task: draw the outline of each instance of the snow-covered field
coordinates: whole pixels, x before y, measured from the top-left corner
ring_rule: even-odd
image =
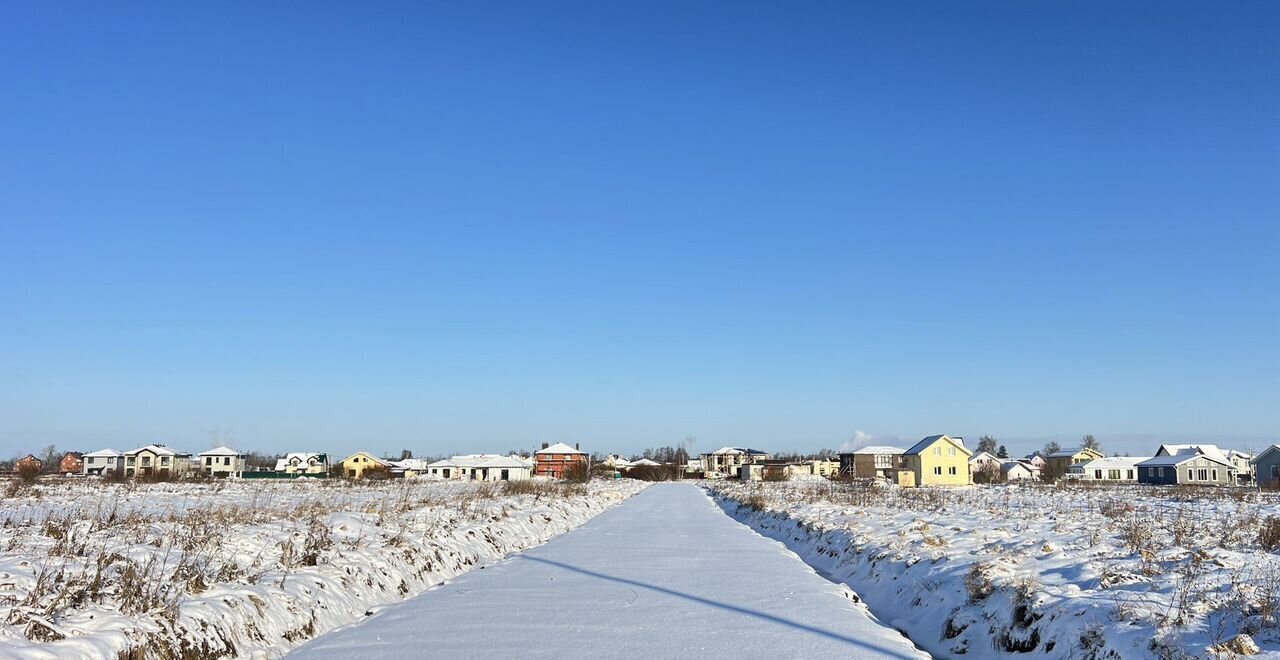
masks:
[[[494,484],[400,481],[361,485],[332,481],[111,484],[90,480],[44,482],[0,501],[0,658],[162,658],[275,657],[328,630],[360,620],[373,609],[406,599],[476,566],[543,542],[578,525],[647,485],[629,480],[573,485],[533,482]]]
[[[781,540],[821,572],[852,587],[880,619],[904,631],[919,645],[939,657],[1150,658],[1228,657],[1249,654],[1261,647],[1261,657],[1280,657],[1280,563],[1272,552],[1280,540],[1280,502],[1275,495],[1224,489],[1177,490],[1130,487],[1055,488],[1044,486],[975,487],[956,489],[906,489],[826,482],[755,483],[712,482],[708,486],[726,511],[768,536]]]

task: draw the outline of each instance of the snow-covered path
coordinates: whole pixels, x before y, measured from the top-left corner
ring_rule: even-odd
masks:
[[[685,484],[657,484],[556,540],[481,570],[474,570],[416,598],[385,609],[361,623],[321,637],[293,652],[292,657],[314,659],[394,659],[426,657],[554,658],[699,657],[770,657],[928,658],[895,631],[876,622],[845,588],[825,580],[782,546],[726,516],[698,487]]]

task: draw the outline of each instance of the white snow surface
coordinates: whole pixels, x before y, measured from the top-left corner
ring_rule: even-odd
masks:
[[[575,530],[544,545],[460,577],[407,602],[384,609],[364,622],[316,639],[289,655],[296,660],[389,660],[424,657],[549,658],[928,658],[896,631],[877,622],[851,591],[820,576],[780,543],[765,538],[725,515],[698,487],[689,484],[659,483]]]
[[[762,534],[780,540],[820,572],[855,589],[876,616],[904,632],[936,657],[1090,658],[1094,659],[1238,657],[1232,650],[1261,646],[1260,658],[1280,658],[1280,561],[1261,544],[1269,525],[1280,544],[1280,499],[1273,493],[1217,488],[992,486],[943,489],[866,488],[854,483],[706,483],[723,509]]]
[[[0,501],[0,659],[121,658],[123,652],[140,650],[143,658],[278,657],[316,635],[363,618],[369,610],[401,601],[468,570],[540,543],[573,528],[647,486],[634,480],[598,481],[585,485],[521,482],[511,494],[499,484],[408,480],[369,485],[310,480],[153,484],[112,484],[90,479],[44,482]]]

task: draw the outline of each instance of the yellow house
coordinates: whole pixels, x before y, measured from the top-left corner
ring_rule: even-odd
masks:
[[[923,439],[903,454],[903,466],[898,472],[898,484],[905,487],[924,486],[950,486],[967,485],[971,483],[968,459],[973,453],[963,444],[963,438],[944,435],[933,435]]]
[[[1081,464],[1106,457],[1102,453],[1093,449],[1084,447],[1062,449],[1047,456],[1044,473],[1052,478],[1059,478],[1066,474],[1071,465]]]
[[[391,466],[388,462],[373,456],[365,452],[357,452],[340,461],[341,476],[351,479],[361,479],[366,471],[372,469],[389,470]]]

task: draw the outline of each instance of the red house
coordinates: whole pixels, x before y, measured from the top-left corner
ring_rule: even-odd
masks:
[[[563,479],[567,471],[577,466],[587,467],[588,455],[576,447],[571,447],[563,443],[546,446],[544,442],[544,447],[535,453],[535,459],[534,476],[545,476],[557,479]]]
[[[30,453],[24,457],[17,460],[14,466],[16,471],[33,470],[38,473],[43,469],[43,461]]]
[[[83,465],[82,454],[79,452],[68,452],[62,458],[59,465],[59,472],[62,474],[79,474],[83,472]]]

